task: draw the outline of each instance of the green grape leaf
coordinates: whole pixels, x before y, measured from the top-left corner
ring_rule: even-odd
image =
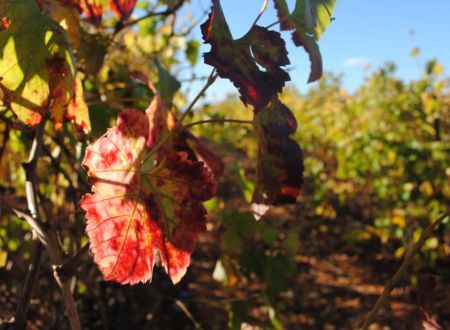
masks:
[[[171,107],[172,103],[175,93],[180,89],[181,85],[175,77],[168,71],[157,61],[155,61],[156,66],[158,74],[158,81],[156,85],[156,88],[160,94],[161,100],[165,105]]]
[[[199,51],[200,47],[200,43],[196,40],[191,40],[187,42],[187,43],[185,52],[187,60],[189,61],[192,66],[193,66],[197,63],[198,59]]]
[[[292,34],[292,38],[295,45],[304,47],[309,56],[311,64],[311,71],[307,82],[312,82],[318,80],[322,76],[323,70],[322,58],[320,52],[317,42],[321,37],[332,20],[332,17],[336,0],[297,0],[293,13],[290,13],[287,5],[286,0],[274,0],[275,6],[280,23],[281,30],[293,30]]]

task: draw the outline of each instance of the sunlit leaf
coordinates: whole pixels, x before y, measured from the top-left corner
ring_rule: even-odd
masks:
[[[0,6],[0,17],[9,23],[6,29],[0,32],[0,79],[0,86],[3,96],[2,102],[11,108],[21,121],[29,125],[35,125],[39,124],[44,113],[49,111],[57,129],[61,127],[63,123],[67,106],[73,95],[74,79],[74,65],[70,46],[63,29],[55,22],[41,13],[33,0],[2,2]]]
[[[55,0],[47,0],[42,3],[47,6],[47,8],[50,13],[51,17],[61,25],[65,29],[73,49],[76,50],[78,49],[80,42],[80,18],[81,8],[78,3],[78,0],[67,0],[63,1]]]
[[[76,81],[74,91],[74,95],[72,99],[69,104],[67,112],[67,117],[72,120],[76,127],[88,134],[91,130],[91,126],[88,108],[84,98],[83,88],[81,79],[79,73],[76,77]]]
[[[107,133],[87,148],[83,164],[88,170],[88,175],[93,185],[92,189],[93,193],[85,195],[80,204],[85,211],[88,222],[86,230],[90,240],[90,247],[95,260],[106,279],[129,284],[151,280],[153,268],[158,259],[174,283],[179,282],[184,275],[190,262],[190,256],[194,249],[198,233],[205,230],[205,210],[202,203],[215,195],[216,185],[211,172],[200,162],[188,160],[184,152],[173,152],[155,166],[153,158],[147,156],[150,151],[146,144],[150,133],[147,118],[144,113],[131,109],[120,112],[117,126],[109,129]]]
[[[185,51],[187,60],[189,61],[192,66],[193,66],[197,63],[199,52],[200,47],[200,43],[196,40],[191,40],[187,42],[186,49]]]
[[[168,71],[157,61],[155,62],[158,74],[158,82],[156,83],[156,87],[161,97],[162,102],[167,106],[171,106],[176,92],[180,89],[181,85],[173,75]]]
[[[297,0],[293,13],[290,13],[287,5],[286,0],[275,0],[274,2],[278,17],[280,21],[280,26],[281,30],[293,30],[292,34],[292,38],[296,46],[303,46],[309,56],[311,64],[311,71],[308,82],[312,82],[318,80],[322,75],[323,70],[322,65],[322,60],[319,48],[317,42],[320,38],[327,27],[331,22],[334,9],[335,0]]]

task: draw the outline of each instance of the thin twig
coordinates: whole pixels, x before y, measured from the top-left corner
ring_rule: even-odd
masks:
[[[178,2],[172,7],[162,11],[156,12],[150,12],[145,15],[134,20],[129,21],[121,25],[115,30],[113,35],[115,35],[125,28],[136,24],[143,20],[153,17],[158,16],[168,16],[175,13],[183,4],[185,0],[178,0]]]
[[[68,183],[71,191],[72,191],[72,201],[75,206],[78,204],[78,197],[76,193],[78,189],[78,187],[76,187],[76,182],[74,183],[68,172],[61,166],[61,162],[53,156],[50,150],[45,146],[43,146],[43,150],[45,153],[50,159],[53,169],[54,167],[55,173],[61,173]]]
[[[177,305],[180,309],[190,320],[193,324],[195,328],[196,329],[200,329],[201,327],[187,307],[181,300],[177,299],[175,299],[175,305]]]
[[[377,300],[375,304],[371,310],[367,315],[361,327],[364,330],[368,329],[369,325],[373,322],[379,310],[383,305],[398,281],[403,277],[407,269],[411,263],[415,255],[418,253],[425,242],[432,234],[434,229],[448,217],[450,213],[448,209],[447,211],[432,222],[430,224],[422,233],[419,239],[408,251],[405,256],[404,260],[396,272],[391,279],[387,282],[385,286],[382,294]]]
[[[78,252],[65,261],[62,265],[59,266],[56,270],[61,277],[64,277],[69,278],[72,276],[76,274],[78,268],[83,262],[83,258],[85,254],[89,251],[89,244],[85,244],[82,248],[78,250]]]
[[[189,105],[179,120],[178,123],[181,127],[183,121],[192,111],[194,107],[200,98],[202,98],[209,87],[214,83],[218,76],[218,75],[215,70],[214,68],[209,76],[207,81],[203,88],[200,91]]]
[[[45,247],[49,244],[50,244],[48,240],[48,236],[46,232],[41,223],[40,223],[34,218],[28,214],[24,212],[17,209],[12,209],[12,210],[16,215],[18,217],[23,220],[27,221],[27,222],[30,226],[35,234],[36,234],[40,241]]]
[[[269,29],[285,20],[285,19],[288,17],[284,18],[280,20],[278,20],[266,26],[266,29]]]
[[[26,325],[27,315],[32,293],[34,289],[39,273],[40,264],[42,253],[42,245],[37,236],[38,235],[33,234],[33,246],[31,260],[28,270],[24,285],[24,288],[17,307],[14,318],[11,323],[18,329],[24,329]]]
[[[254,27],[257,23],[258,21],[266,10],[269,2],[269,0],[265,0],[259,14],[258,15],[253,23],[251,27]]]
[[[185,129],[186,128],[207,123],[214,123],[212,124],[219,123],[230,123],[249,124],[253,124],[253,121],[249,120],[245,120],[229,119],[210,119],[208,120],[202,120],[194,122],[184,125]]]

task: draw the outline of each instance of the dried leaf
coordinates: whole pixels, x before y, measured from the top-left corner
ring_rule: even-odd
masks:
[[[279,33],[256,25],[252,27],[248,33],[240,39],[234,40],[224,17],[219,0],[213,0],[212,10],[207,21],[201,25],[204,42],[211,45],[211,51],[204,54],[204,62],[216,68],[220,77],[230,79],[239,91],[243,102],[259,108],[263,107],[276,95],[282,90],[286,81],[290,80],[289,74],[280,67],[289,64],[285,44]]]
[[[88,170],[88,175],[93,184],[93,194],[88,194],[83,197],[80,204],[85,211],[88,222],[86,230],[89,237],[94,258],[106,279],[129,284],[151,280],[154,265],[158,258],[174,284],[179,282],[184,275],[190,262],[190,256],[194,249],[198,233],[205,230],[205,211],[202,202],[214,196],[216,189],[216,184],[210,171],[200,162],[188,160],[184,152],[173,152],[155,166],[153,157],[148,157],[150,150],[146,145],[150,132],[146,115],[134,109],[122,110],[119,115],[117,127],[110,128],[106,134],[87,148],[83,164]]]
[[[302,176],[303,168],[302,161],[303,157],[300,147],[290,136],[295,133],[297,126],[295,118],[289,109],[275,97],[268,105],[256,113],[254,119],[254,126],[257,133],[258,143],[258,151],[257,180],[253,197],[252,208],[254,214],[257,219],[265,213],[270,205],[290,203],[295,203],[299,195],[302,181]]]

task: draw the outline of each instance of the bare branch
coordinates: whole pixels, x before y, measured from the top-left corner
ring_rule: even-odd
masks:
[[[63,260],[62,256],[62,252],[58,244],[53,240],[51,235],[46,231],[42,224],[37,206],[37,192],[36,167],[42,149],[44,132],[48,114],[46,114],[37,128],[28,160],[23,166],[26,176],[26,190],[27,202],[30,213],[30,215],[15,209],[16,214],[27,221],[30,225],[42,244],[44,245],[51,259],[54,268],[61,264]],[[54,270],[54,276],[57,283],[61,290],[67,314],[70,324],[72,330],[81,330],[81,327],[76,307],[70,288],[70,279],[61,278],[58,273]],[[27,306],[19,306],[21,308],[26,310]],[[24,302],[25,305],[29,304],[29,300]],[[33,287],[32,282],[29,286]]]
[[[415,255],[418,253],[425,242],[432,234],[433,230],[440,224],[450,215],[450,211],[448,210],[432,222],[422,233],[419,239],[407,252],[404,260],[396,272],[391,279],[387,282],[385,286],[382,294],[377,300],[375,304],[371,310],[367,315],[361,327],[364,330],[368,329],[369,325],[373,322],[379,310],[384,304],[386,300],[397,283],[404,275],[407,269],[411,263]]]
[[[218,124],[225,123],[229,123],[248,124],[253,124],[253,121],[249,120],[226,119],[210,119],[208,120],[203,120],[190,123],[183,126],[186,128],[190,127],[207,123]]]
[[[259,14],[258,15],[252,25],[253,28],[257,23],[258,21],[266,10],[269,2],[268,0],[264,0],[264,2]]]
[[[31,259],[26,279],[25,278],[24,288],[13,319],[10,323],[12,323],[16,328],[20,329],[24,329],[26,325],[27,314],[33,290],[34,290],[35,284],[38,278],[41,258],[42,254],[42,244],[34,233],[33,238],[33,247]]]

